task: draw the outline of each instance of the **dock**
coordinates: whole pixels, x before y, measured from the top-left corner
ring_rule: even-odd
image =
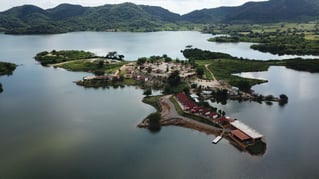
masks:
[[[212,142],[212,143],[217,144],[222,138],[221,134],[220,136],[217,136]]]

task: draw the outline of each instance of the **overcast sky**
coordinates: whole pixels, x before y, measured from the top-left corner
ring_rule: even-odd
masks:
[[[79,4],[85,6],[97,6],[107,4],[116,4],[126,2],[131,2],[136,4],[140,4],[160,6],[165,8],[171,11],[176,13],[183,14],[190,12],[194,10],[197,10],[205,8],[210,8],[222,6],[237,6],[249,1],[266,1],[264,0],[0,0],[0,11],[3,11],[15,6],[18,6],[26,4],[32,4],[40,7],[45,9],[54,7],[59,4],[64,3]]]

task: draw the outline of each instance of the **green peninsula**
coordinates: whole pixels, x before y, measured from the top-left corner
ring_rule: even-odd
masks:
[[[145,118],[138,126],[144,128],[148,128],[153,132],[160,130],[161,126],[170,125],[180,126],[224,137],[236,144],[236,146],[248,151],[254,155],[259,155],[264,153],[267,145],[261,140],[262,135],[258,133],[258,138],[252,138],[248,141],[237,138],[241,136],[240,128],[234,129],[237,120],[227,117],[225,111],[219,110],[208,103],[207,100],[216,101],[227,102],[227,99],[236,100],[249,100],[269,104],[277,101],[279,105],[285,105],[288,101],[288,96],[283,94],[279,97],[258,95],[254,93],[250,90],[252,85],[263,83],[268,81],[255,79],[248,79],[233,75],[235,73],[246,72],[265,71],[271,66],[283,66],[304,71],[317,72],[316,66],[317,60],[302,60],[304,59],[262,61],[238,58],[232,56],[228,54],[214,52],[193,48],[187,48],[182,51],[184,56],[189,60],[183,61],[171,58],[166,55],[146,57],[142,57],[134,61],[124,61],[124,55],[120,55],[115,52],[110,52],[105,56],[97,56],[89,52],[79,51],[61,51],[41,52],[36,55],[35,59],[44,65],[74,71],[90,72],[93,75],[85,76],[76,82],[78,86],[100,88],[133,85],[144,89],[144,102],[155,107],[158,111]],[[158,89],[162,91],[164,95],[160,96],[150,97],[153,89]]]
[[[7,75],[11,75],[16,68],[16,65],[11,63],[4,62],[0,62],[0,76]],[[3,92],[3,88],[1,82],[0,85],[0,93]]]
[[[136,61],[129,62],[124,60],[124,55],[121,55],[116,52],[109,52],[104,56],[97,56],[90,52],[73,50],[65,51],[61,51],[41,52],[36,55],[35,59],[45,66],[50,66],[62,68],[71,71],[76,71],[89,72],[95,75],[90,77],[85,77],[76,84],[88,87],[105,87],[113,84],[122,85],[128,84],[133,85],[139,85],[143,88],[150,88],[163,89],[166,93],[179,92],[191,88],[193,84],[197,84],[197,87],[214,88],[226,87],[229,89],[233,86],[245,91],[249,91],[252,86],[258,84],[268,82],[265,80],[243,78],[232,74],[244,72],[249,72],[266,71],[271,66],[284,66],[295,70],[313,72],[319,72],[319,59],[301,59],[301,58],[282,60],[271,60],[265,61],[246,59],[234,57],[228,54],[203,50],[195,48],[185,48],[182,52],[187,59],[186,61],[174,60],[166,55],[160,56],[153,56],[148,58],[144,57],[140,58]],[[211,80],[215,81],[214,85],[204,83],[200,80]],[[170,78],[170,74],[178,76],[178,80],[173,77]]]

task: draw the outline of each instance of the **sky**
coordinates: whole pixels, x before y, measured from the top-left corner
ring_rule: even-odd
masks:
[[[206,8],[211,8],[223,6],[236,6],[241,5],[249,1],[266,1],[264,0],[1,0],[0,5],[0,11],[4,11],[11,8],[16,6],[20,6],[26,4],[30,4],[38,6],[44,9],[52,8],[62,3],[78,4],[84,6],[98,6],[106,4],[116,4],[126,2],[131,2],[136,4],[140,4],[156,6],[160,6],[169,10],[172,12],[180,14],[185,14],[194,10],[198,10]]]

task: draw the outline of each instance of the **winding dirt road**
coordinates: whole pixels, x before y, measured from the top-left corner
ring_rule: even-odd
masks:
[[[176,125],[200,131],[210,134],[220,134],[222,131],[222,129],[191,119],[180,115],[178,113],[176,110],[174,105],[170,100],[171,95],[166,95],[168,96],[163,96],[160,100],[160,104],[162,108],[161,114],[162,116],[161,124],[164,125]]]

